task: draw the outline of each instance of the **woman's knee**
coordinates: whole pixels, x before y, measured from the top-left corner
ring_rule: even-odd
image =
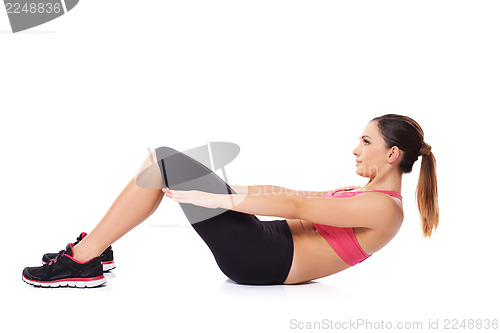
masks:
[[[157,156],[161,156],[157,154],[159,148],[163,155],[166,150],[162,148],[171,149],[167,147],[160,147],[155,149],[155,151],[149,154],[145,159],[137,172],[134,177],[136,185],[144,188],[153,189],[161,189],[163,183],[161,171],[159,167],[158,162]]]
[[[171,156],[179,152],[173,148],[164,146],[160,146],[162,147],[157,147],[155,150],[155,157],[158,161],[159,160],[169,157],[167,156]]]

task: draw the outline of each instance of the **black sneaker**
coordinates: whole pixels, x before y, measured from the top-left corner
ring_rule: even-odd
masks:
[[[82,288],[87,287],[95,287],[105,284],[106,280],[103,274],[103,268],[100,257],[95,258],[86,262],[78,262],[73,257],[73,244],[69,243],[64,251],[49,262],[39,267],[27,267],[23,270],[22,277],[23,281],[34,286],[49,287],[65,287],[65,286]]]
[[[114,260],[113,251],[110,245],[100,256],[103,266],[103,271],[107,272],[117,267],[116,266]],[[49,262],[60,254],[61,254],[66,250],[62,250],[58,253],[47,253],[43,255],[42,259],[43,265]],[[76,242],[72,243],[75,247],[83,238],[87,236],[87,233],[83,232],[77,237]]]

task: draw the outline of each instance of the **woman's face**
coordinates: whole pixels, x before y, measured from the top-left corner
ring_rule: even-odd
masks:
[[[356,156],[356,172],[358,175],[372,179],[379,174],[387,164],[387,160],[391,149],[386,148],[384,139],[383,138],[378,127],[377,121],[370,121],[363,131],[359,140],[359,144],[352,153]]]

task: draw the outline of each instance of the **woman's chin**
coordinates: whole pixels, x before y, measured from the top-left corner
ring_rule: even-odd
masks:
[[[366,174],[365,176],[363,172],[356,171],[356,174],[362,177],[366,177]]]
[[[360,176],[367,178],[369,178],[369,175],[366,174],[364,168],[360,167],[359,166],[356,170],[356,174],[358,174]]]

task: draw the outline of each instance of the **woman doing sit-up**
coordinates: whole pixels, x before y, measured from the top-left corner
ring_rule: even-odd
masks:
[[[138,172],[121,193],[103,218],[90,234],[82,233],[75,243],[69,243],[64,251],[44,254],[44,266],[24,268],[23,281],[36,286],[55,287],[63,286],[92,287],[106,283],[103,271],[114,268],[113,253],[110,245],[151,215],[165,196],[179,203],[190,224],[206,243],[223,273],[237,283],[258,285],[277,284],[295,284],[327,276],[342,271],[363,261],[382,248],[395,237],[404,219],[401,193],[402,175],[411,172],[414,162],[422,155],[421,166],[416,195],[424,237],[430,237],[438,224],[439,216],[436,175],[436,162],[430,146],[424,141],[424,134],[417,122],[406,116],[388,114],[374,119],[366,126],[353,153],[356,158],[356,174],[369,179],[365,186],[341,188],[331,191],[295,191],[272,185],[248,186],[230,186],[204,165],[183,153],[167,147],[156,148],[154,153],[148,156]],[[273,221],[261,221],[254,215],[282,217]]]

